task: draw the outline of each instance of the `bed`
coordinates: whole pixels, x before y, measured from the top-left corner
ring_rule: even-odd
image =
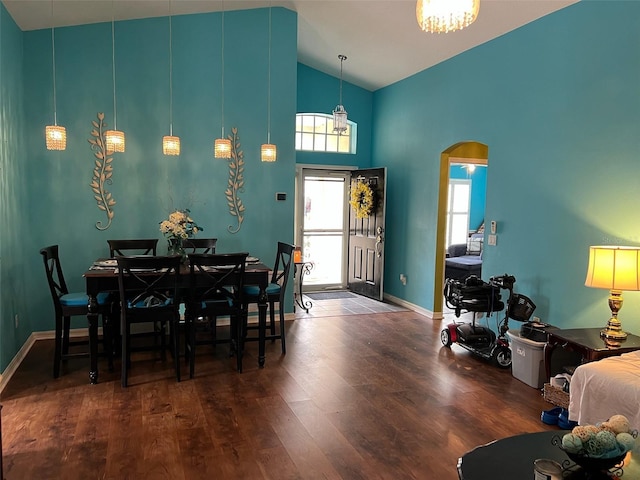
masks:
[[[628,418],[632,429],[640,429],[640,351],[635,351],[617,356],[605,358],[601,360],[580,365],[575,370],[570,383],[569,419],[576,421],[580,424],[595,424],[606,420],[613,415],[618,414],[624,415]]]
[[[445,278],[449,278],[458,280],[462,280],[473,274],[481,279],[483,233],[475,233],[470,235],[469,240],[467,244],[454,244],[449,246],[447,252],[447,257],[445,260]]]

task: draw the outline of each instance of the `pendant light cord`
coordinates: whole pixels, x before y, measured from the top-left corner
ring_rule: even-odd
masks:
[[[53,25],[54,14],[53,11],[53,0],[51,2],[51,9],[52,27],[51,31],[52,43],[52,66],[53,88],[53,95],[54,117],[54,126],[57,126],[57,110],[56,87],[56,72],[55,49],[55,28]]]
[[[272,9],[270,3],[269,10],[269,30],[268,53],[268,115],[267,124],[268,128],[268,132],[267,143],[271,145],[270,136],[270,121],[271,99],[271,53],[272,31]]]
[[[114,21],[113,0],[112,1],[112,27],[111,31],[112,35],[112,69],[113,91],[114,118],[114,130],[117,130],[117,120],[116,97],[116,83],[115,50],[115,44],[114,25]]]
[[[339,104],[342,105],[342,87],[343,67],[343,61],[347,58],[343,55],[339,55],[339,57],[341,61],[340,80],[340,92],[339,96],[340,96],[339,100]]]

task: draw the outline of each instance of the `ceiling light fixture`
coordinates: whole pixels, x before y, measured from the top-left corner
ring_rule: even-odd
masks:
[[[52,70],[54,121],[54,125],[49,125],[45,127],[46,148],[49,150],[57,150],[59,151],[66,150],[66,128],[57,124],[56,84],[56,73],[55,50],[55,34],[53,6],[53,0],[51,1],[51,10],[52,26],[51,30],[52,48]]]
[[[347,112],[342,104],[342,96],[343,66],[343,62],[348,58],[344,55],[339,53],[338,57],[340,60],[340,84],[339,103],[333,111],[333,122],[334,126],[333,131],[339,134],[346,132],[347,128]]]
[[[172,104],[173,97],[172,90],[172,20],[171,1],[169,1],[169,94],[169,100],[170,107],[169,111],[170,115],[170,131],[168,136],[164,136],[162,144],[163,148],[163,154],[166,155],[176,156],[180,154],[180,138],[177,136],[173,136],[172,109],[173,111]]]
[[[268,80],[267,84],[268,96],[267,121],[267,143],[261,145],[261,162],[275,162],[277,158],[277,150],[276,145],[270,143],[270,121],[271,99],[271,79],[270,75],[271,71],[271,57],[272,25],[272,9],[270,4],[269,11],[269,30],[268,53]]]
[[[117,130],[117,120],[116,97],[116,81],[115,58],[115,42],[114,25],[113,2],[112,0],[112,24],[111,28],[112,40],[112,68],[114,117],[114,129],[105,131],[105,140],[107,152],[111,152],[113,153],[118,152],[120,153],[125,152],[125,137],[124,132]]]
[[[222,128],[221,126],[222,133],[221,138],[215,139],[214,146],[214,158],[220,158],[227,159],[231,158],[231,141],[227,138],[225,138],[224,131],[224,35],[224,0],[222,3],[221,28],[221,118]]]
[[[423,31],[433,33],[447,33],[462,29],[470,25],[476,20],[479,10],[480,0],[417,0],[416,9],[416,15],[419,26]]]

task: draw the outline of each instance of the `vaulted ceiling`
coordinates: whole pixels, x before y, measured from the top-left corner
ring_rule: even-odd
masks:
[[[343,66],[343,76],[345,80],[372,91],[396,82],[571,4],[578,0],[481,0],[479,16],[475,23],[463,30],[446,34],[431,34],[422,32],[417,25],[415,13],[415,0],[287,0],[283,1],[241,0],[88,0],[3,0],[4,5],[22,30],[30,30],[119,20],[220,11],[281,6],[298,12],[298,59],[301,63],[338,77],[340,69],[339,53],[348,56]]]

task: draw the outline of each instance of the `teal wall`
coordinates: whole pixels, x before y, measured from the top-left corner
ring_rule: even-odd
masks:
[[[475,231],[480,227],[484,221],[484,217],[486,200],[486,186],[487,168],[482,166],[477,166],[474,172],[469,174],[466,169],[459,165],[451,165],[449,176],[452,179],[471,179],[471,190],[469,224],[469,231]]]
[[[225,134],[237,127],[245,162],[245,189],[239,193],[246,209],[244,223],[236,235],[227,230],[237,224],[229,212],[225,195],[229,174],[229,162],[213,158],[213,140],[221,135],[221,13],[173,17],[173,132],[183,140],[181,157],[162,156],[161,137],[169,133],[169,18],[115,22],[117,128],[126,132],[127,152],[115,155],[113,182],[108,188],[117,202],[112,227],[102,232],[94,226],[107,218],[97,207],[90,186],[95,159],[88,141],[97,112],[104,112],[108,125],[113,126],[113,103],[111,23],[56,28],[57,122],[67,128],[67,150],[58,153],[45,150],[44,126],[53,122],[51,30],[20,32],[10,20],[3,20],[2,60],[3,64],[3,110],[22,130],[12,131],[3,120],[2,134],[20,137],[3,147],[3,180],[12,183],[12,189],[1,189],[10,201],[2,203],[2,224],[17,227],[2,231],[2,369],[15,354],[30,332],[52,330],[52,307],[38,250],[47,244],[60,244],[60,253],[70,290],[84,290],[82,275],[94,258],[107,255],[107,238],[158,237],[161,253],[167,248],[158,225],[175,208],[190,208],[204,235],[218,237],[218,252],[249,251],[271,265],[277,240],[292,242],[295,163],[293,136],[296,108],[297,62],[297,18],[295,12],[273,7],[271,73],[271,107],[271,141],[278,146],[278,162],[270,164],[260,162],[260,145],[267,142],[268,8],[225,13]],[[21,326],[14,334],[11,320],[19,313]],[[287,192],[287,201],[276,203],[275,192]],[[24,89],[24,106],[17,105]],[[19,234],[24,252],[16,247]]]
[[[372,105],[373,96],[372,92],[343,81],[343,104],[348,114],[348,120],[357,123],[357,141],[356,154],[350,154],[311,152],[301,151],[297,152],[296,161],[300,164],[329,165],[346,165],[361,168],[367,168],[371,166],[371,151]],[[330,114],[337,105],[339,98],[339,79],[299,63],[298,74],[297,113],[323,113]]]
[[[409,78],[374,93],[373,164],[388,167],[387,228],[385,291],[430,310],[434,304],[434,275],[438,178],[440,153],[459,141],[473,140],[489,145],[486,219],[498,221],[497,247],[485,247],[483,277],[510,272],[517,277],[516,290],[531,297],[537,305],[536,314],[549,323],[565,327],[601,326],[608,320],[607,292],[584,287],[589,244],[640,244],[640,163],[637,156],[640,149],[640,57],[639,2],[615,1],[582,1]],[[627,329],[640,334],[640,292],[627,292],[620,318]],[[401,271],[410,279],[405,287],[397,280]]]
[[[266,139],[267,9],[225,13],[225,130],[237,126],[245,157],[245,221],[238,235],[226,231],[233,223],[224,197],[229,165],[212,157],[212,142],[220,133],[220,13],[174,17],[174,133],[182,137],[183,153],[179,158],[162,156],[160,140],[168,131],[168,20],[163,18],[116,22],[118,128],[127,133],[127,153],[115,155],[112,193],[117,202],[113,226],[102,233],[94,225],[105,220],[89,189],[94,159],[87,140],[97,112],[105,112],[108,124],[113,124],[110,23],[56,29],[58,122],[68,128],[68,149],[63,152],[47,152],[44,146],[43,127],[53,121],[50,31],[21,32],[0,5],[0,149],[2,200],[0,204],[0,367],[4,369],[32,331],[50,330],[52,313],[38,249],[57,242],[72,289],[83,289],[82,273],[95,257],[105,254],[107,238],[161,236],[157,225],[172,209],[189,207],[206,235],[220,238],[220,251],[245,250],[272,262],[274,241],[292,239],[295,162],[304,163],[388,167],[385,292],[427,309],[433,309],[436,223],[440,152],[459,141],[474,140],[490,146],[485,219],[498,221],[498,246],[485,248],[485,276],[509,272],[517,276],[516,290],[533,297],[540,318],[557,326],[600,326],[608,319],[607,292],[583,287],[589,244],[640,244],[637,206],[640,202],[640,95],[639,30],[640,2],[582,1],[402,81],[372,93],[345,83],[343,96],[350,118],[358,123],[358,150],[355,156],[294,153],[293,136],[295,112],[330,112],[335,105],[340,81],[296,62],[296,13],[280,8],[273,8],[271,140],[278,145],[278,163],[260,164],[259,147]],[[640,292],[627,292],[621,317],[626,328],[640,333]],[[274,198],[277,191],[288,192],[287,202],[277,203]],[[409,277],[405,287],[397,280],[400,272]],[[17,313],[21,321],[17,330],[12,323]]]
[[[28,183],[25,173],[25,124],[23,112],[23,90],[22,33],[4,7],[0,2],[0,366],[4,369],[31,332],[25,313],[32,291],[32,285],[25,280],[24,267],[25,260],[31,253],[25,245],[25,238],[29,237],[32,226],[25,207],[28,197]],[[15,327],[14,318],[17,313],[19,321],[18,328]]]

